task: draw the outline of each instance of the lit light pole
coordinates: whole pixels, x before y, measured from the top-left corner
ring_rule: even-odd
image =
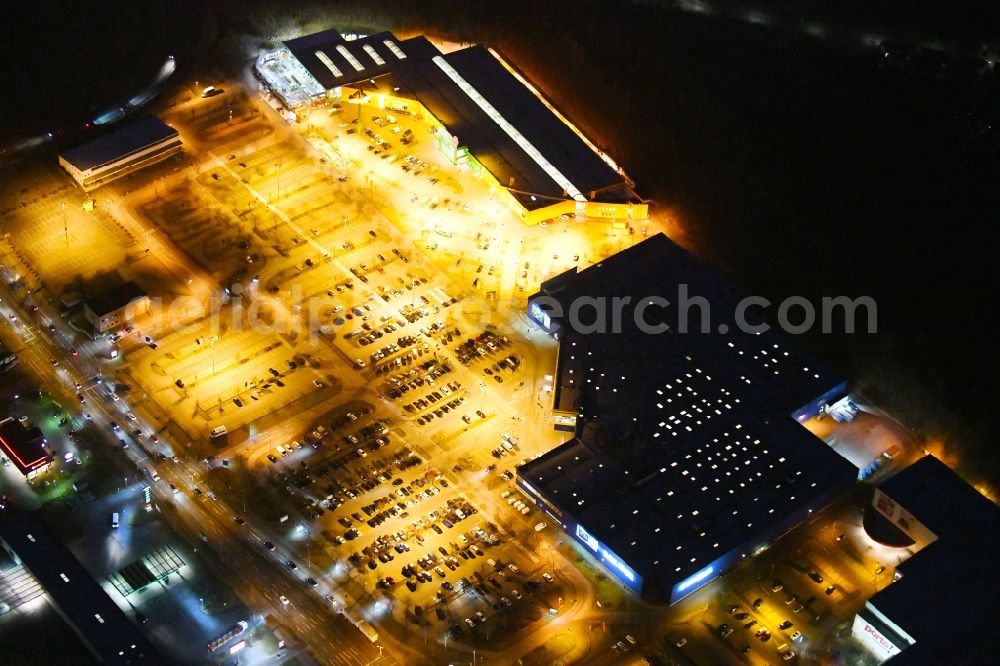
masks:
[[[358,114],[356,122],[361,127],[361,105],[370,102],[370,97],[365,92],[365,91],[359,88],[358,90],[351,94],[348,98],[348,103],[356,105],[358,110]]]
[[[211,336],[208,340],[210,344],[211,357],[212,373],[213,377],[216,373],[215,361],[214,350],[214,346],[215,342],[219,339],[219,336]]]
[[[60,206],[62,211],[62,215],[64,224],[64,234],[67,245],[68,245],[68,226],[66,214],[66,203],[61,201]]]

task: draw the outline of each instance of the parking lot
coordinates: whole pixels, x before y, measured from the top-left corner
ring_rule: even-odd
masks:
[[[423,119],[401,114],[391,122],[385,110],[317,108],[293,128],[281,123],[233,84],[224,95],[181,103],[167,115],[186,143],[185,155],[100,190],[97,211],[67,213],[71,241],[85,229],[95,245],[78,244],[75,261],[53,262],[64,221],[59,192],[29,204],[27,261],[38,262],[39,278],[62,284],[87,267],[136,275],[161,307],[132,326],[89,344],[103,370],[105,390],[85,397],[107,403],[123,442],[140,445],[165,464],[196,466],[174,481],[173,497],[194,507],[231,498],[238,519],[260,525],[263,547],[322,595],[336,595],[370,619],[390,616],[403,627],[422,627],[435,641],[459,640],[486,645],[541,620],[565,593],[560,558],[537,556],[545,528],[512,488],[513,466],[561,441],[547,422],[545,373],[552,367],[556,345],[524,324],[521,307],[540,279],[599,257],[587,254],[591,236],[611,231],[607,224],[564,219],[528,230],[496,198],[485,183],[448,165],[436,149]]]
[[[307,536],[285,544],[295,552],[288,565],[298,572],[304,560],[312,562],[301,575],[345,590],[361,603],[383,600],[405,621],[439,628],[455,637],[470,629],[467,619],[477,624],[497,615],[504,627],[515,628],[540,617],[540,608],[548,602],[535,600],[535,593],[543,584],[557,590],[559,583],[519,550],[503,527],[493,522],[462,489],[455,476],[463,467],[440,470],[416,447],[408,443],[407,426],[367,404],[333,410],[335,415],[287,444],[276,445],[255,463],[259,474],[267,474],[272,493],[281,494],[294,509],[289,522]],[[531,512],[507,489],[500,498],[519,502],[518,514]],[[510,441],[503,449],[505,456],[516,449]]]

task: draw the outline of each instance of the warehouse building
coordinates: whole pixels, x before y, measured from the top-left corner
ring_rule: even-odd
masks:
[[[869,538],[894,551],[903,562],[895,567],[893,582],[868,600],[853,622],[852,635],[880,662],[888,661],[892,666],[925,666],[993,663],[1000,652],[1000,639],[993,630],[996,600],[990,593],[1000,589],[1000,573],[995,565],[1000,559],[1000,509],[934,456],[927,455],[879,486],[865,515],[864,526]]]
[[[554,428],[572,431],[573,439],[517,469],[517,487],[631,590],[651,601],[678,601],[768,545],[852,487],[858,470],[800,425],[845,391],[845,384],[772,330],[742,331],[734,314],[742,297],[705,264],[660,234],[581,272],[575,269],[549,280],[529,300],[528,317],[561,342],[553,385]],[[705,302],[687,312],[663,303],[683,303]],[[698,329],[685,321],[697,311]],[[707,328],[701,313],[712,316]]]
[[[533,224],[565,214],[625,221],[647,219],[648,207],[633,193],[630,180],[617,165],[565,119],[533,87],[495,52],[478,45],[443,54],[423,36],[400,41],[388,31],[349,41],[333,29],[285,42],[282,48],[262,54],[254,67],[261,82],[290,108],[326,102],[360,104],[399,113],[414,114],[428,122],[428,135],[451,164],[474,173],[504,195],[503,200],[525,223]]]
[[[118,129],[97,139],[72,149],[59,156],[59,163],[83,189],[88,191],[161,161],[181,151],[182,145],[178,132],[155,116],[149,116],[136,122]]]
[[[35,512],[9,510],[0,513],[0,544],[17,568],[25,568],[45,591],[47,600],[82,640],[90,655],[80,655],[82,664],[93,660],[105,664],[157,666],[166,663],[152,645],[86,570],[67,547],[56,538]],[[16,656],[31,657],[31,646],[22,646]],[[30,659],[14,660],[30,663]]]

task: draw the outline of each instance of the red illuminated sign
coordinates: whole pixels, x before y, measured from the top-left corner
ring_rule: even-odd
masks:
[[[31,462],[25,462],[14,450],[4,438],[0,435],[0,445],[10,458],[15,459],[18,464],[22,469],[29,470],[44,464],[47,456],[43,455]]]
[[[871,625],[866,623],[863,631],[868,634],[886,650],[891,650],[895,648],[893,644],[885,638]]]
[[[896,509],[896,503],[880,492],[876,502],[876,508],[885,515],[891,519]]]

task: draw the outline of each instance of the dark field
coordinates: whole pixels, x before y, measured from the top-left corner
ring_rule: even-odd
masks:
[[[744,21],[650,8],[649,4],[564,3],[430,1],[394,3],[120,3],[121,11],[38,9],[6,23],[6,135],[39,131],[38,120],[70,126],[122,100],[151,77],[167,53],[177,56],[179,83],[240,65],[267,36],[287,37],[333,25],[416,33],[491,44],[525,72],[578,124],[617,159],[636,180],[640,191],[677,216],[686,232],[681,241],[731,275],[745,290],[772,298],[871,295],[879,304],[878,335],[808,335],[798,341],[920,432],[930,448],[958,466],[968,479],[1000,484],[1000,457],[993,449],[1000,393],[992,350],[997,322],[997,212],[1000,208],[997,75],[965,81],[931,78],[880,66],[880,54],[855,37],[860,30],[912,41],[937,39],[948,48],[975,52],[984,26],[997,19],[971,2],[960,15],[942,7],[909,7],[904,25],[857,18],[863,8],[896,20],[890,6],[838,4],[839,16],[809,16],[829,29],[823,39],[796,30],[751,25]],[[784,25],[799,25],[785,11]]]

